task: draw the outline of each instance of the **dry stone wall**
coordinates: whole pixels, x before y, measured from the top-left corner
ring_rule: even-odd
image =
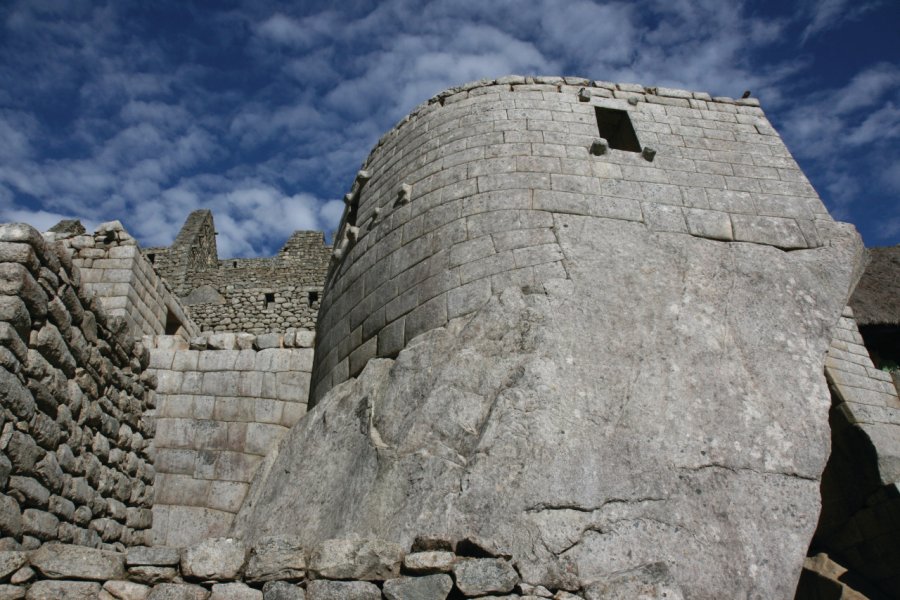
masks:
[[[418,538],[408,552],[393,542],[375,539],[329,539],[307,551],[293,536],[272,536],[249,546],[230,538],[211,539],[188,547],[137,547],[117,553],[57,544],[45,546],[36,552],[0,552],[0,597],[8,599],[50,600],[55,598],[117,600],[436,600],[477,597],[535,600],[597,600],[609,598],[607,581],[585,582],[570,590],[550,589],[521,582],[515,559],[482,540],[468,538],[457,542],[448,539]],[[682,599],[681,591],[661,581],[644,585],[632,580],[629,591],[632,595],[614,597]],[[648,571],[661,568],[657,565],[648,565]]]
[[[149,350],[132,337],[124,318],[109,315],[88,285],[82,285],[82,275],[63,244],[46,241],[35,229],[23,224],[0,224],[0,429],[0,543],[4,550],[31,549],[51,540],[110,549],[146,543],[151,521],[154,472],[149,447],[155,427],[147,412],[153,407],[153,378],[147,371]]]
[[[72,263],[80,269],[83,285],[87,294],[96,294],[107,313],[124,319],[132,336],[152,335],[168,333],[177,334],[187,339],[199,331],[166,282],[142,253],[136,241],[124,229],[118,221],[101,224],[93,234],[72,235],[65,232],[54,233],[50,237],[61,241],[72,253]]]
[[[226,534],[264,457],[274,449],[287,431],[306,411],[315,334],[307,330],[290,330],[284,334],[273,333],[257,336],[248,334],[206,333],[186,344],[177,338],[161,336],[146,340],[150,350],[150,371],[157,379],[156,436],[154,442],[156,466],[153,542],[162,545],[187,545],[202,539]]]
[[[818,227],[832,221],[820,200],[754,99],[711,98],[709,94],[573,78],[513,76],[476,82],[447,91],[420,106],[383,137],[369,157],[346,199],[348,205],[338,236],[317,327],[320,332],[313,378],[313,401],[317,401],[329,388],[358,374],[372,357],[394,357],[410,339],[475,309],[508,284],[527,286],[567,276],[565,256],[557,238],[562,215],[581,215],[641,224],[648,231],[775,246],[786,250],[820,246]],[[597,111],[609,109],[626,115],[633,126],[640,152],[615,149],[600,135]]]

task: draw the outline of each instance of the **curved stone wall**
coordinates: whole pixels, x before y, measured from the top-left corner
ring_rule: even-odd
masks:
[[[686,234],[729,242],[754,242],[788,250],[820,246],[817,227],[832,219],[754,99],[713,98],[704,93],[592,81],[580,78],[510,76],[493,81],[480,81],[443,92],[417,108],[379,141],[346,197],[347,202],[318,317],[318,337],[311,398],[313,404],[332,387],[358,374],[371,357],[393,357],[414,337],[474,310],[508,285],[528,287],[567,276],[567,260],[557,240],[558,214],[573,214],[643,223],[648,230]],[[618,150],[599,143],[598,108],[627,112],[641,151]]]

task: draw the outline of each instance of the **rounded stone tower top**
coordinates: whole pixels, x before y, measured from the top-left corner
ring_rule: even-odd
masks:
[[[735,100],[675,89],[596,81],[575,77],[507,77],[466,84],[446,91],[423,103],[380,139],[351,186],[338,234],[318,319],[318,336],[310,402],[314,404],[330,388],[358,374],[372,357],[394,357],[414,337],[476,309],[505,287],[539,288],[548,281],[568,278],[565,252],[558,240],[558,215],[566,214],[639,223],[652,232],[709,238],[723,242],[749,242],[787,249],[819,247],[819,233],[832,219],[753,97]]]

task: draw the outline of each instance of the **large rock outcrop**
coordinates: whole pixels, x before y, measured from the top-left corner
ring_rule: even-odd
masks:
[[[563,254],[567,278],[495,293],[474,312],[412,339],[395,359],[371,359],[359,376],[334,387],[290,432],[259,474],[235,523],[234,534],[250,539],[277,533],[296,534],[309,546],[323,539],[358,535],[388,538],[407,546],[416,534],[479,535],[498,541],[515,557],[525,582],[574,589],[588,582],[612,592],[645,582],[695,598],[792,598],[819,511],[819,479],[829,452],[828,413],[829,395],[823,373],[824,354],[861,262],[861,246],[853,228],[833,223],[821,224],[822,246],[789,251],[759,244],[716,241],[677,233],[655,233],[640,223],[555,213],[552,228]]]

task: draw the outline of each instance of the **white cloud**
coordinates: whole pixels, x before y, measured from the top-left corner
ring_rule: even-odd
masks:
[[[865,12],[873,8],[877,4],[872,2],[860,2],[856,0],[811,0],[806,3],[806,17],[810,21],[801,34],[801,39],[804,44],[809,38],[835,28],[843,22],[857,19]]]

